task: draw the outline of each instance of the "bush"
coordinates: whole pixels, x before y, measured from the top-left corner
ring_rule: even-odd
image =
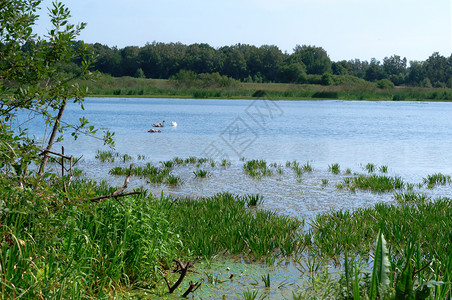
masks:
[[[333,80],[332,81],[332,77],[331,74],[327,73],[324,73],[321,78],[321,84],[327,86],[327,85],[331,85]]]
[[[377,82],[377,87],[381,89],[390,89],[394,88],[394,83],[388,79],[382,79],[378,81]]]

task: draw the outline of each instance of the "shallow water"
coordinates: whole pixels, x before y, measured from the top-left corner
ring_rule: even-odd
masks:
[[[264,195],[264,207],[277,210],[283,214],[299,217],[311,217],[315,214],[333,209],[350,209],[368,206],[378,202],[393,202],[391,193],[378,194],[366,192],[352,193],[336,189],[335,185],[343,179],[344,175],[334,175],[327,171],[330,164],[338,163],[343,171],[348,168],[357,173],[364,173],[363,165],[370,163],[389,166],[389,175],[402,177],[405,182],[418,183],[427,175],[440,172],[444,174],[452,174],[452,103],[413,102],[324,101],[204,100],[194,99],[86,98],[84,112],[75,104],[69,105],[64,116],[64,122],[73,123],[84,114],[95,127],[115,131],[116,151],[125,154],[146,156],[146,161],[158,166],[160,161],[180,157],[211,157],[218,162],[225,157],[233,163],[230,167],[224,168],[217,166],[211,170],[211,177],[201,180],[193,176],[194,168],[175,168],[173,173],[181,176],[184,183],[176,188],[162,185],[146,185],[153,193],[158,194],[162,192],[179,196],[209,196],[222,191],[227,191],[238,194],[259,193]],[[101,163],[93,158],[98,149],[107,150],[99,140],[82,136],[75,142],[68,136],[64,142],[66,153],[84,157],[83,167],[92,178],[105,179],[114,184],[122,185],[121,178],[112,178],[106,174],[112,166]],[[277,163],[283,165],[283,173],[257,180],[243,175],[241,157],[248,159],[263,159],[270,163]],[[301,164],[309,161],[315,170],[298,179],[290,168],[285,168],[285,161],[297,160]],[[29,124],[31,133],[41,138],[46,128],[35,118]],[[148,133],[152,123],[165,121],[166,125],[160,133]],[[426,192],[434,195],[451,193],[450,188],[444,188]],[[321,186],[322,179],[328,179],[328,186]],[[178,122],[178,127],[169,126],[172,121]],[[139,185],[144,183],[136,180],[132,184]]]
[[[278,211],[280,214],[309,219],[318,214],[332,210],[367,207],[379,202],[394,203],[392,193],[353,192],[337,189],[336,185],[346,177],[344,171],[348,168],[357,173],[366,173],[363,166],[370,163],[389,166],[388,176],[402,176],[404,182],[421,183],[423,177],[435,173],[452,174],[452,168],[452,103],[339,101],[278,101],[173,99],[87,98],[84,113],[74,103],[68,107],[64,116],[64,122],[73,123],[84,114],[93,126],[115,131],[117,153],[133,155],[136,166],[148,162],[158,166],[159,162],[177,157],[212,157],[217,163],[214,168],[208,163],[198,166],[211,174],[205,179],[196,178],[192,172],[199,168],[194,165],[177,166],[171,171],[182,178],[182,184],[175,186],[157,185],[135,178],[130,183],[130,188],[144,186],[155,195],[170,194],[176,197],[195,196],[210,196],[223,191],[239,194],[262,194],[265,202],[259,207]],[[272,267],[244,264],[240,261],[222,261],[205,269],[197,280],[205,280],[202,290],[204,297],[212,295],[236,298],[245,290],[259,289],[262,296],[267,291],[272,299],[291,298],[292,292],[301,289],[303,280],[293,264]],[[93,157],[98,149],[107,150],[98,139],[81,137],[75,142],[68,136],[64,142],[67,155],[84,156],[80,166],[89,177],[119,186],[123,184],[123,178],[107,175],[112,166],[128,166],[130,162],[101,163]],[[263,159],[280,165],[282,175],[273,168],[273,175],[257,179],[244,174],[242,157],[249,159]],[[286,161],[296,160],[302,165],[308,161],[315,169],[298,177],[291,168],[285,167]],[[427,189],[414,189],[435,197],[451,195],[451,185]],[[41,139],[46,127],[36,119],[28,123],[30,133]],[[271,273],[276,289],[265,290],[260,277]],[[148,133],[152,123],[167,121],[161,133]],[[242,280],[226,280],[231,272],[226,270],[226,264],[237,274],[242,274]],[[341,173],[337,176],[328,171],[328,166],[334,163],[340,164]],[[207,273],[215,275],[223,283],[215,284],[208,281]],[[225,158],[231,161],[231,166],[221,167],[218,162]],[[178,127],[170,127],[171,121],[177,121]],[[136,155],[144,155],[146,160],[138,160]],[[322,180],[328,180],[328,185],[322,185]],[[60,144],[53,147],[58,152]]]

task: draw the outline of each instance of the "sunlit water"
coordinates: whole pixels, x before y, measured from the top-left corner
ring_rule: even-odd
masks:
[[[156,185],[134,178],[130,184],[131,188],[144,185],[149,191],[157,195],[162,193],[176,197],[195,196],[210,196],[220,192],[230,192],[236,194],[262,194],[264,198],[263,208],[274,210],[281,214],[307,219],[307,224],[316,214],[332,210],[368,207],[381,202],[394,203],[392,193],[353,192],[337,189],[336,185],[346,177],[344,171],[348,168],[357,173],[366,173],[363,166],[370,162],[379,167],[386,164],[389,168],[388,175],[402,177],[405,182],[420,183],[427,175],[435,173],[452,174],[452,103],[339,101],[278,101],[173,99],[87,98],[84,112],[75,104],[70,104],[64,115],[64,122],[74,124],[83,114],[95,127],[115,132],[116,152],[133,156],[132,162],[137,165],[149,162],[155,165],[175,157],[212,157],[217,163],[213,168],[208,162],[198,167],[209,171],[209,177],[202,179],[196,178],[192,172],[198,169],[195,165],[177,166],[171,171],[182,178],[182,183],[176,186]],[[230,272],[224,268],[234,262],[224,262],[207,269],[202,277],[205,282],[202,293],[224,294],[229,288],[229,295],[236,295],[258,283],[255,287],[262,287],[261,275],[271,274],[275,284],[284,286],[275,290],[291,298],[291,291],[299,289],[302,284],[299,271],[293,266],[255,271],[261,267],[244,266],[231,272],[246,274],[246,268],[255,270],[238,280],[227,280]],[[89,177],[119,186],[123,184],[123,177],[108,176],[108,171],[114,166],[128,166],[130,162],[101,163],[94,158],[97,150],[108,150],[100,140],[82,136],[76,142],[68,135],[63,143],[67,154],[84,157],[80,165]],[[282,170],[281,174],[272,166],[273,175],[259,179],[253,178],[243,173],[243,159],[263,159],[269,163],[277,163]],[[302,165],[309,161],[314,170],[298,177],[285,162],[296,160]],[[42,140],[45,127],[37,118],[27,123],[31,134]],[[432,189],[414,188],[435,197],[451,195],[450,185]],[[148,133],[152,123],[166,121],[161,133]],[[337,176],[328,171],[328,166],[334,163],[340,164],[341,173]],[[216,285],[209,282],[207,272],[224,282]],[[230,166],[222,167],[219,163],[224,157],[232,162]],[[278,271],[289,279],[278,279]],[[145,155],[145,160],[138,160],[137,155]],[[272,291],[272,298],[281,298]],[[59,152],[61,144],[53,148]],[[170,126],[172,122],[177,122],[177,127]],[[328,184],[322,184],[322,180],[327,180]]]
[[[83,114],[95,127],[115,132],[116,152],[133,156],[144,155],[147,160],[133,162],[137,164],[149,162],[159,166],[159,161],[169,160],[175,157],[211,157],[218,162],[225,157],[232,162],[231,166],[224,168],[217,165],[213,168],[208,165],[201,167],[210,171],[210,177],[199,180],[193,174],[195,166],[175,168],[173,173],[182,177],[184,183],[175,187],[147,184],[143,181],[133,180],[132,185],[145,185],[155,194],[163,193],[178,196],[210,196],[218,192],[226,191],[238,194],[257,193],[264,195],[264,208],[276,210],[281,213],[302,218],[330,210],[366,207],[377,202],[393,202],[391,193],[350,192],[336,189],[335,185],[344,179],[343,171],[348,168],[357,173],[365,173],[363,166],[368,163],[389,166],[389,175],[401,176],[406,182],[419,183],[427,175],[440,172],[444,174],[452,174],[452,107],[451,103],[411,102],[324,101],[203,100],[195,99],[156,99],[86,98],[84,112],[75,104],[69,105],[64,115],[64,122],[74,124]],[[66,152],[76,156],[84,155],[82,166],[92,178],[105,179],[116,185],[121,185],[123,179],[108,176],[108,171],[112,166],[125,165],[118,162],[111,164],[100,163],[94,157],[98,149],[108,150],[100,140],[82,136],[75,142],[68,135],[64,142]],[[270,163],[277,163],[282,165],[283,173],[274,172],[272,176],[258,180],[245,175],[242,169],[243,159],[263,159]],[[298,178],[290,168],[285,168],[285,162],[295,160],[302,164],[309,161],[315,170]],[[42,138],[45,127],[35,118],[29,123],[30,133]],[[152,124],[165,120],[166,124],[161,133],[147,133]],[[337,162],[341,167],[342,175],[332,175],[327,166]],[[447,187],[426,192],[435,196],[447,194],[451,191]],[[328,180],[328,185],[322,185],[322,179]],[[177,122],[178,127],[172,127],[170,122]]]

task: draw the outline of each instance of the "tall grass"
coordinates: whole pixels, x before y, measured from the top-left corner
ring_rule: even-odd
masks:
[[[68,191],[67,197],[71,203],[63,203],[57,190],[50,186],[27,190],[13,188],[8,190],[0,189],[1,199],[7,199],[5,209],[0,217],[1,222],[0,233],[4,241],[0,249],[0,269],[2,284],[0,291],[2,299],[16,298],[20,297],[31,299],[52,297],[68,299],[89,298],[103,298],[115,293],[114,291],[138,282],[157,282],[155,270],[170,263],[171,258],[176,257],[179,240],[171,232],[170,225],[163,215],[152,207],[146,198],[140,195],[121,199],[121,203],[112,198],[98,203],[80,201],[79,197],[103,195],[114,191],[104,184],[96,185],[89,181],[74,181]]]
[[[376,83],[370,82],[352,76],[344,75],[340,76],[332,75],[333,85],[329,86],[319,85],[321,76],[315,75],[308,75],[307,79],[310,84],[286,84],[264,83],[241,83],[226,87],[202,86],[197,87],[187,86],[176,86],[170,80],[152,79],[147,79],[128,77],[115,78],[104,74],[97,82],[85,81],[77,81],[81,86],[88,87],[91,95],[119,96],[148,97],[163,97],[206,98],[249,98],[266,96],[270,98],[287,99],[334,99],[357,100],[390,100],[401,101],[408,100],[412,101],[421,100],[452,100],[452,91],[448,89],[407,88],[391,89],[378,89]]]
[[[276,255],[290,255],[298,249],[299,243],[297,239],[299,230],[302,222],[292,218],[280,216],[273,212],[262,210],[251,211],[246,209],[247,205],[246,198],[235,196],[226,192],[209,198],[189,199],[190,198],[181,199],[163,198],[159,200],[154,200],[154,204],[159,210],[164,211],[175,232],[180,236],[186,248],[191,249],[197,254],[207,257],[211,257],[219,253],[225,252],[233,255],[246,254],[256,259],[271,258]]]

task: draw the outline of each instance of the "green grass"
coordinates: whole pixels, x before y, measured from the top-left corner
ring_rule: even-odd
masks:
[[[195,176],[195,177],[204,178],[207,176],[208,176],[209,172],[207,170],[201,169],[197,169],[199,170],[193,171],[193,172]]]
[[[357,189],[366,190],[370,190],[376,192],[384,192],[398,189],[402,189],[405,185],[403,181],[400,177],[381,176],[379,175],[373,174],[371,175],[360,175],[356,177],[349,178],[345,178],[343,182],[339,187],[347,187],[352,190]]]
[[[329,165],[329,171],[333,173],[334,174],[339,174],[340,172],[340,167],[338,163],[333,164]]]
[[[267,165],[267,162],[264,160],[249,160],[251,161],[246,161],[243,165],[243,169],[245,173],[252,177],[270,176],[273,174]]]
[[[368,258],[381,257],[375,246],[375,240],[381,231],[387,242],[387,252],[389,281],[386,290],[391,299],[397,299],[394,295],[401,292],[400,279],[406,277],[403,272],[411,265],[410,277],[420,284],[429,281],[441,281],[446,283],[438,287],[433,286],[431,292],[436,294],[437,299],[445,299],[451,295],[452,263],[452,240],[450,234],[452,227],[452,200],[448,198],[440,198],[430,201],[420,201],[412,202],[408,205],[400,205],[378,204],[372,207],[350,211],[337,211],[319,215],[310,222],[311,228],[305,235],[304,240],[312,242],[308,247],[314,252],[333,259],[347,254],[356,258],[350,263],[348,274],[342,274],[350,279],[342,281],[341,290],[351,297],[358,292],[368,296],[373,293],[369,280],[365,285],[363,274],[373,277],[370,272],[354,270],[355,263],[361,260],[364,264],[368,264]],[[414,293],[415,287],[411,286],[406,292]],[[353,278],[355,274],[360,274],[358,278]]]
[[[409,191],[407,192],[394,193],[393,197],[395,201],[396,201],[401,204],[409,203],[422,204],[426,202],[431,200],[432,199],[425,194],[422,194],[416,193],[412,191]]]
[[[158,209],[165,211],[169,221],[173,226],[173,231],[180,236],[186,248],[193,250],[195,255],[202,255],[209,258],[220,253],[227,253],[233,255],[245,253],[256,259],[267,259],[275,256],[290,255],[298,249],[299,245],[296,239],[302,222],[285,216],[280,216],[273,212],[262,210],[246,210],[247,202],[245,198],[226,193],[222,193],[210,198],[191,199],[187,198],[178,200],[166,198],[154,202]]]
[[[252,195],[253,194],[249,194],[242,197],[242,198],[245,202],[248,208],[249,207],[255,207],[263,203],[263,196],[258,194]]]
[[[164,183],[171,185],[176,185],[181,183],[181,178],[178,176],[170,174],[164,181]]]
[[[97,150],[97,152],[95,156],[95,158],[102,162],[108,162],[112,163],[116,160],[114,159],[117,158],[121,155],[119,153],[111,151],[105,151]]]
[[[452,89],[404,87],[394,89],[379,89],[376,83],[367,81],[348,75],[332,75],[332,86],[323,86],[319,84],[320,75],[308,75],[308,80],[311,84],[258,83],[240,83],[231,87],[224,88],[214,87],[196,88],[190,87],[176,86],[169,80],[126,77],[115,78],[108,75],[103,75],[96,82],[88,81],[77,81],[81,86],[89,88],[89,95],[95,96],[146,97],[208,98],[237,99],[252,99],[260,95],[272,99],[332,99],[353,100],[414,101],[424,100],[437,101],[452,101]]]
[[[368,163],[367,165],[366,163],[365,169],[366,169],[368,173],[372,173],[375,172],[376,166],[374,164],[370,163]]]
[[[302,167],[303,171],[310,172],[314,171],[313,170],[312,165],[308,162],[306,162]]]
[[[437,185],[445,185],[450,183],[451,181],[451,177],[448,175],[444,175],[440,173],[434,173],[436,174],[428,175],[425,179],[424,177],[423,182],[428,188],[432,188]]]
[[[380,166],[379,170],[381,171],[379,172],[386,173],[388,172],[388,166],[386,165],[381,165],[383,166]]]

